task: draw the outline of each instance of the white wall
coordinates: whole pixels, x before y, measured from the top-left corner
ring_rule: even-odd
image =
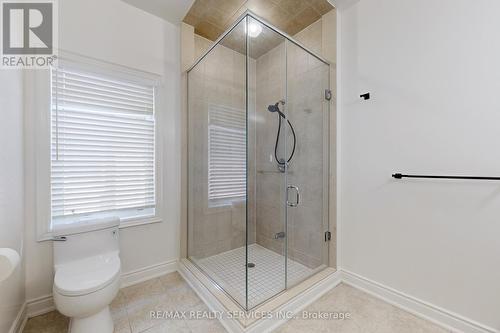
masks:
[[[180,108],[179,86],[180,76],[180,28],[118,0],[66,0],[59,2],[59,11],[60,47],[63,51],[163,76],[160,91],[160,101],[157,106],[158,123],[163,126],[164,131],[159,135],[165,149],[158,154],[165,160],[162,172],[163,180],[164,215],[162,223],[153,224],[121,229],[121,246],[122,270],[125,274],[142,268],[175,260],[179,257],[179,194],[180,150],[179,136]],[[26,242],[27,250],[26,273],[27,299],[30,300],[51,294],[53,279],[52,242],[36,242],[35,205],[35,164],[33,110],[27,115],[26,128],[26,173],[27,193],[26,204],[27,224]]]
[[[466,1],[462,0],[419,1],[409,0],[363,0],[341,13],[341,68],[341,186],[340,190],[341,266],[345,269],[489,326],[500,329],[500,183],[480,181],[393,180],[390,173],[402,171],[407,173],[500,176],[500,21],[498,17],[500,2],[493,0]],[[360,101],[359,94],[371,91],[372,100]]]
[[[21,70],[0,70],[0,113],[1,117],[0,128],[0,248],[8,247],[15,250],[21,255],[21,261],[18,267],[8,279],[0,283],[0,332],[8,332],[24,302],[24,252],[23,235],[24,231],[23,196],[23,140],[22,136],[23,130],[23,76]]]

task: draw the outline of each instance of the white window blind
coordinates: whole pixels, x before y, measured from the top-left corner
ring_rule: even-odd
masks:
[[[208,148],[209,152],[208,185],[208,197],[210,202],[214,203],[246,198],[246,114],[244,110],[235,109],[216,105],[209,105],[209,109]]]
[[[51,207],[52,223],[66,223],[76,216],[107,212],[122,217],[142,216],[141,212],[154,212],[155,202],[155,151],[154,86],[139,84],[111,76],[101,75],[65,67],[52,70],[51,81],[52,106],[51,111]]]

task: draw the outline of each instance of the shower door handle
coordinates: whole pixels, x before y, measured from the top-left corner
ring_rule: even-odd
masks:
[[[287,205],[290,207],[296,207],[299,205],[300,201],[300,194],[299,189],[297,186],[293,185],[289,185],[287,188]],[[288,193],[290,189],[291,189],[295,190],[296,194],[296,203],[290,202],[288,198],[289,198]]]

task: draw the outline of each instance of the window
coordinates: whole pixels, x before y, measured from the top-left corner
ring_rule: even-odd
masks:
[[[208,137],[208,197],[210,205],[224,204],[236,200],[240,200],[246,198],[246,111],[215,105],[209,105],[208,118],[209,116]]]
[[[140,84],[134,81],[111,76],[92,73],[69,67],[63,67],[51,70],[51,158],[50,175],[51,197],[51,216],[52,226],[62,224],[72,223],[83,218],[111,215],[126,219],[150,216],[155,215],[155,126],[154,103],[155,90],[154,85]]]

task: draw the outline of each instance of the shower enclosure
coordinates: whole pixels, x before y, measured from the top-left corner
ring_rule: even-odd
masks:
[[[313,275],[328,266],[329,120],[329,64],[275,28],[251,13],[246,13],[188,70],[188,258],[216,284],[244,309],[249,310]]]

